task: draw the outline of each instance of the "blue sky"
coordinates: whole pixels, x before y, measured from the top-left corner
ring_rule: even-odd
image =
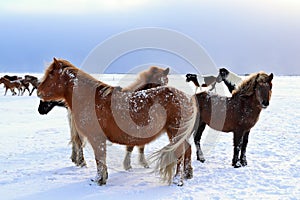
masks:
[[[68,60],[80,67],[84,60],[95,47],[114,35],[130,30],[145,27],[158,27],[177,31],[191,38],[204,48],[214,62],[217,67],[226,67],[239,74],[250,73],[262,70],[280,75],[287,74],[300,74],[300,38],[300,2],[296,0],[245,0],[241,1],[229,0],[225,1],[217,0],[208,1],[198,0],[176,1],[167,0],[163,1],[155,0],[112,0],[108,1],[94,0],[53,0],[49,1],[37,0],[1,0],[0,5],[0,72],[43,72],[47,63],[51,62],[53,57],[63,58]],[[130,71],[131,67],[148,63],[156,63],[168,66],[174,66],[178,72],[186,73],[190,71],[185,61],[155,50],[151,54],[149,50],[142,53],[138,52],[123,57],[115,62],[106,71],[111,73],[116,72],[122,73]]]

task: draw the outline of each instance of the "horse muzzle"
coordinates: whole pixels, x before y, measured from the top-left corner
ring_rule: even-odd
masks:
[[[261,106],[263,109],[267,108],[269,105],[269,101],[262,101]]]

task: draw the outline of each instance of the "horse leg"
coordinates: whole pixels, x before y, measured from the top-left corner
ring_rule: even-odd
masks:
[[[248,142],[249,132],[251,131],[247,131],[244,135],[243,137],[243,141],[241,149],[241,157],[240,155],[241,164],[242,166],[246,166],[247,165],[246,154],[246,150]]]
[[[234,132],[234,139],[233,137],[234,149],[233,153],[232,166],[235,166],[233,167],[237,168],[241,167],[241,164],[239,158],[239,153],[241,148],[243,137],[243,133],[241,132]]]
[[[33,92],[36,88],[34,86],[32,90],[29,95],[30,96],[31,96]]]
[[[4,96],[6,96],[8,88],[6,87],[5,93]]]
[[[143,168],[149,168],[149,165],[145,157],[144,150],[145,146],[143,145],[144,146],[139,146],[139,163],[143,166],[145,167]]]
[[[10,89],[12,93],[12,97],[13,96],[17,94],[14,90],[15,89],[10,88],[12,89]]]
[[[194,138],[194,142],[196,147],[196,151],[197,159],[198,160],[203,163],[204,161],[205,163],[205,159],[202,151],[201,148],[200,142],[202,134],[205,128],[206,124],[203,122],[199,122],[199,125],[195,131]]]
[[[131,156],[134,146],[126,146],[126,154],[123,162],[123,166],[125,170],[128,170],[132,168],[131,163]]]
[[[177,164],[176,173],[173,179],[173,183],[178,185],[179,186],[183,186],[184,182],[183,184],[184,174],[185,176],[184,171],[184,155],[180,156],[177,160]]]
[[[187,142],[185,142],[185,146],[184,163],[184,178],[187,179],[191,179],[193,176],[193,169],[191,163],[191,153],[192,153],[191,149],[191,145]]]
[[[95,137],[92,137],[88,138],[89,141],[93,149],[95,157],[95,159],[97,167],[97,175],[94,181],[97,182],[98,185],[105,185],[108,177],[108,175],[106,163],[106,139],[104,135],[99,135],[99,133],[95,134],[92,135]]]
[[[71,135],[72,151],[71,158],[72,162],[76,164],[76,165],[81,167],[86,166],[86,163],[84,159],[83,152],[83,144],[78,132],[77,131],[76,126],[75,128],[74,122],[71,115],[70,111],[68,111],[69,127],[70,125]]]
[[[175,176],[173,182],[179,186],[182,186],[183,184],[183,180],[186,179],[191,179],[193,176],[193,169],[191,165],[191,145],[187,142],[189,141],[185,141],[175,152],[176,157],[178,157],[177,162],[177,167]]]

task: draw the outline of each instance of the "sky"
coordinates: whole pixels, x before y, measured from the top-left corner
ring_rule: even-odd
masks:
[[[245,0],[241,1],[233,0],[213,0],[209,1],[201,0],[172,1],[148,0],[59,0],[1,0],[0,5],[0,72],[38,72],[42,73],[54,57],[68,60],[78,67],[82,67],[93,51],[106,41],[129,31],[152,27],[167,30],[185,36],[202,48],[214,64],[216,68],[225,67],[238,74],[245,74],[260,71],[272,72],[276,75],[300,75],[300,38],[300,1],[294,0]],[[183,56],[175,53],[172,49],[148,48],[130,49],[126,53],[116,56],[105,69],[105,73],[127,73],[137,66],[154,64],[173,67],[176,72],[185,73],[192,72],[194,68],[201,69],[197,71],[205,73],[204,66],[195,66]],[[186,49],[185,42],[169,39],[174,46],[171,48],[182,48],[187,53],[196,54],[193,49]],[[132,39],[107,47],[111,51],[131,44],[136,41]],[[99,56],[99,60],[107,56],[105,52]],[[147,40],[147,36],[143,34],[142,39]],[[162,41],[169,38],[159,38]]]

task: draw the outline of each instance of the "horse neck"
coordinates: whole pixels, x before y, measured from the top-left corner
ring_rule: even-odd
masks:
[[[95,95],[97,94],[101,94],[102,96],[106,96],[105,92],[106,93],[111,93],[111,91],[115,88],[106,84],[83,72],[78,72],[75,78],[65,81],[68,83],[67,84],[64,96],[65,99],[68,107],[72,110],[73,106],[77,106],[83,102],[88,103],[86,102],[94,101]],[[76,105],[73,104],[76,103]]]
[[[237,94],[236,94],[231,98],[235,99],[237,105],[243,106],[238,109],[244,109],[246,108],[251,114],[255,114],[259,115],[262,109],[260,106],[260,102],[257,99],[255,92],[252,95],[248,96],[241,96]]]
[[[230,93],[232,93],[232,91],[236,89],[235,85],[234,85],[226,79],[223,79],[223,81],[227,87]]]
[[[146,83],[144,80],[138,79],[136,81],[127,87],[126,87],[121,90],[125,92],[129,92],[132,91],[130,92],[136,91],[148,89],[152,87],[152,83]]]
[[[229,72],[229,73],[225,80],[229,82],[230,83],[235,86],[239,85],[242,81],[242,78],[241,78],[237,75],[231,72]]]
[[[157,87],[162,85],[160,84],[150,83],[146,83],[148,84],[145,84],[141,86],[135,90],[134,91],[146,90],[152,88]]]
[[[200,87],[200,85],[197,79],[198,78],[194,78],[190,80],[196,85],[194,86]]]

